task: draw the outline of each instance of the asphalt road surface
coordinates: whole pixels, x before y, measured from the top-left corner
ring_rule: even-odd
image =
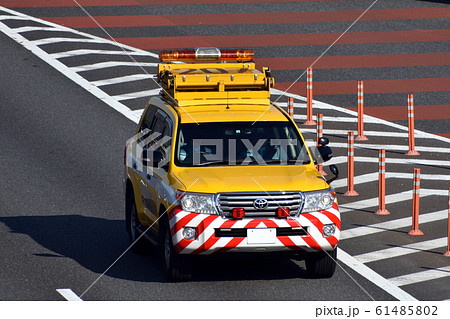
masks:
[[[406,129],[394,123],[368,118],[365,128],[369,141],[357,144],[356,155],[355,186],[360,196],[353,198],[342,196],[346,189],[346,133],[356,128],[355,114],[321,101],[343,106],[357,97],[353,94],[318,94],[314,109],[325,114],[325,133],[330,139],[342,177],[332,184],[338,192],[343,215],[343,238],[340,244],[342,251],[353,256],[363,266],[353,269],[341,260],[335,276],[328,280],[312,280],[307,278],[303,262],[289,259],[253,260],[210,260],[200,265],[193,282],[176,284],[166,283],[156,253],[151,249],[144,257],[128,253],[114,263],[129,246],[123,219],[123,194],[121,185],[124,143],[134,132],[136,120],[148,97],[157,87],[145,72],[154,75],[157,47],[148,52],[126,47],[127,52],[140,63],[129,65],[130,59],[117,45],[68,30],[60,30],[28,17],[5,11],[11,18],[1,18],[10,37],[19,34],[26,38],[14,41],[0,32],[0,94],[2,165],[0,232],[2,247],[0,300],[64,300],[56,289],[69,288],[86,300],[392,300],[400,299],[367,279],[367,271],[373,271],[409,296],[421,300],[441,300],[450,298],[449,259],[441,255],[446,249],[448,193],[450,179],[449,140],[445,138],[448,126],[446,89],[418,91],[417,96],[433,96],[434,109],[444,109],[424,121],[442,136],[436,136],[422,132],[417,133],[416,145],[421,154],[414,158],[403,156],[408,146]],[[128,6],[86,7],[95,16],[145,14],[165,15],[201,13],[206,20],[208,14],[241,12],[243,7],[253,13],[280,8],[279,3],[243,4],[188,6],[174,5],[139,7],[129,1]],[[232,26],[222,34],[219,27],[154,26],[112,27],[106,29],[116,37],[137,39],[150,32],[152,37],[196,33],[188,44],[195,45],[198,38],[237,33],[252,34],[253,27],[246,25]],[[447,62],[438,66],[414,65],[406,67],[338,69],[351,74],[351,81],[359,79],[377,81],[380,73],[391,79],[396,77],[417,78],[421,74],[446,81]],[[410,236],[412,169],[420,166],[422,174],[421,207],[423,237]],[[378,148],[387,148],[387,205],[391,216],[376,216]],[[443,49],[448,36],[437,34],[436,41],[407,43],[411,54],[438,54],[432,58],[439,62],[446,53]],[[26,7],[17,10],[35,16],[71,17],[65,25],[84,13],[72,3],[69,7],[43,8]],[[354,2],[328,2],[302,2],[307,11],[356,10]],[[283,50],[271,46],[259,48],[264,65],[279,63],[278,51],[286,58],[299,55],[292,47]],[[296,118],[309,142],[315,138],[314,127],[303,126],[305,110],[304,97],[294,94]],[[116,103],[104,99],[107,104],[75,83],[72,73],[80,74],[93,88],[99,88]],[[368,105],[374,96],[382,96],[381,101],[391,101],[389,114],[394,114],[404,91],[392,93],[368,93]],[[342,45],[343,55],[351,55],[356,48],[375,50],[372,54],[381,54],[388,46],[380,44],[359,44],[355,47]],[[449,8],[440,2],[398,1],[397,7]],[[282,70],[284,59],[275,69],[283,84],[295,80],[299,71]],[[440,29],[445,21],[434,10],[435,19],[420,19],[425,29]],[[332,32],[331,24],[313,23],[304,26],[312,32]],[[304,56],[317,56],[327,45],[304,45]],[[336,81],[337,88],[343,75],[324,75],[318,67],[319,82]],[[382,27],[372,21],[360,27],[387,31],[394,26],[384,23]],[[23,48],[31,43],[44,51],[39,57]],[[63,63],[59,72],[45,62],[43,58]],[[77,26],[80,30],[103,37],[101,30]],[[417,20],[411,25],[402,20],[403,30],[415,31]],[[406,48],[397,43],[389,46],[395,55]],[[118,105],[126,108],[119,113],[109,107]],[[296,29],[298,24],[287,24],[285,28]],[[46,1],[37,1],[34,5],[47,5]],[[274,101],[282,92],[274,90]],[[278,101],[285,106],[285,96]]]

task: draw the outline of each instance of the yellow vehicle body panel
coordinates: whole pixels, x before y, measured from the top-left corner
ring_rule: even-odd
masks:
[[[311,191],[329,188],[329,186],[315,168],[314,164],[309,165],[265,165],[210,167],[174,167],[171,173],[180,179],[190,192],[206,193],[235,192],[249,192],[296,191],[300,190],[305,191]]]

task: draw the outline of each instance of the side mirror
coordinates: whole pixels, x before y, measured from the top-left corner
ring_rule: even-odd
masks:
[[[329,139],[325,137],[320,137],[318,141],[318,144],[321,146],[325,146],[329,144]]]
[[[321,145],[317,147],[317,148],[324,162],[326,162],[330,160],[333,156],[333,154],[331,148],[327,146],[326,146]]]
[[[160,162],[164,159],[162,154],[160,150],[155,150],[144,148],[142,154],[142,161],[144,166],[150,166],[154,168],[163,167],[165,166],[160,166]]]
[[[339,171],[336,165],[333,164],[329,166],[330,170],[334,176],[335,177],[333,177],[329,179],[327,179],[327,183],[329,184],[333,181],[337,179],[339,176]]]
[[[327,146],[325,146],[329,144],[329,139],[325,137],[321,137],[318,142],[319,146],[315,146],[309,147],[310,152],[316,165],[330,160],[333,156],[333,154],[331,148]]]

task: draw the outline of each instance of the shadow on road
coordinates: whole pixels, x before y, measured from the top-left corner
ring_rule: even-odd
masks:
[[[43,258],[71,258],[83,267],[100,275],[127,249],[129,244],[125,228],[124,221],[82,216],[83,215],[54,215],[50,216],[30,216],[0,217],[0,221],[9,227],[12,233],[26,234],[39,244],[53,253],[31,252],[30,253]],[[290,259],[283,257],[272,256],[234,255],[212,258],[203,258],[198,260],[193,279],[197,281],[275,280],[297,278],[307,278],[306,270]],[[142,282],[166,282],[157,248],[150,247],[147,254],[137,255],[129,250],[105,275],[110,277]]]

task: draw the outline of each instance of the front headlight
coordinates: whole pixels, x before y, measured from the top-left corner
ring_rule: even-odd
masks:
[[[302,212],[309,212],[328,209],[332,206],[336,197],[336,193],[332,188],[324,190],[308,192],[304,192],[305,198],[305,203]]]
[[[189,193],[179,192],[179,197],[181,206],[184,211],[199,213],[208,214],[218,214],[215,203],[214,198],[214,194]]]

